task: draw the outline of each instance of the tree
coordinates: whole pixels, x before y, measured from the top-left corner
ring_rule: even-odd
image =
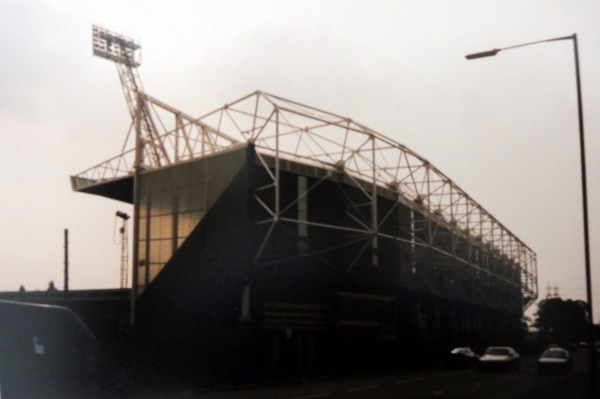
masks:
[[[560,298],[548,298],[539,303],[534,326],[539,329],[539,337],[540,341],[546,344],[555,343],[559,344],[570,343],[575,343],[587,340],[589,317],[587,310],[587,303],[579,300],[564,300]]]

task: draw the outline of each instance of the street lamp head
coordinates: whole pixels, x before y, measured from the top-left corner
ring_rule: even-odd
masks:
[[[573,36],[568,36],[538,41],[521,44],[513,46],[496,49],[491,50],[477,53],[466,55],[466,59],[468,60],[487,57],[494,56],[500,51],[505,50],[537,44],[547,42],[565,40],[573,40],[576,44],[577,38],[576,34],[571,35]]]
[[[129,215],[124,212],[118,211],[116,212],[116,216],[124,220],[128,220],[130,217]]]
[[[468,60],[480,58],[495,56],[497,53],[501,51],[501,49],[494,49],[492,50],[466,55],[466,59]]]

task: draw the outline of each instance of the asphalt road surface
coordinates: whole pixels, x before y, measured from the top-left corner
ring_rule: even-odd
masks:
[[[575,372],[570,375],[538,375],[535,367],[536,357],[523,357],[519,372],[511,372],[479,373],[477,369],[449,370],[432,368],[409,372],[405,371],[389,372],[373,375],[340,376],[335,378],[308,378],[266,383],[247,382],[245,387],[223,385],[217,388],[207,389],[180,389],[141,392],[135,397],[175,399],[231,399],[254,398],[277,399],[330,399],[345,398],[356,399],[367,398],[371,399],[386,398],[494,398],[534,399],[539,398],[572,399],[589,398],[589,375],[587,369],[587,352],[581,351],[574,354]]]

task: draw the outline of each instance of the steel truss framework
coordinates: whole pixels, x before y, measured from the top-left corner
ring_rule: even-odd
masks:
[[[258,190],[255,196],[270,217],[262,222],[274,224],[281,222],[311,225],[310,221],[285,218],[281,215],[289,204],[282,204],[279,193],[280,172],[285,161],[291,161],[325,170],[328,176],[341,175],[364,194],[364,206],[370,207],[370,220],[364,220],[349,212],[349,217],[356,222],[355,226],[317,226],[359,232],[369,237],[375,264],[379,239],[407,240],[380,232],[379,228],[389,215],[378,215],[376,196],[391,193],[396,200],[429,219],[427,239],[418,239],[413,233],[412,244],[453,257],[485,274],[520,288],[526,309],[537,297],[537,269],[535,253],[443,173],[424,158],[402,145],[351,119],[263,92],[257,91],[198,118],[183,113],[142,92],[137,92],[137,102],[129,101],[132,123],[122,153],[73,177],[73,188],[77,190],[135,174],[135,171],[152,170],[250,144],[255,146],[260,162],[271,177],[272,184]],[[477,248],[505,260],[520,274],[516,279],[483,266],[479,256],[465,256],[457,251],[457,240],[469,242],[469,248]],[[275,200],[270,206],[259,198],[261,190],[272,190]],[[438,232],[451,236],[451,246],[439,246]]]

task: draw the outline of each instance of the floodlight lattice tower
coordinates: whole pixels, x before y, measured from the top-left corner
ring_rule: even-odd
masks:
[[[151,115],[141,98],[145,96],[137,68],[141,65],[141,46],[133,39],[109,30],[94,24],[92,28],[93,44],[93,55],[110,60],[115,63],[132,122],[132,126],[139,126],[137,132],[137,142],[142,147],[141,151],[145,153],[144,159],[149,160],[153,166],[161,166],[166,155],[165,149],[160,147],[157,130],[152,121]],[[128,136],[123,148],[127,146]]]
[[[123,290],[123,288],[127,288],[128,282],[128,245],[127,222],[129,218],[129,215],[121,211],[117,211],[116,216],[122,219],[122,226],[119,231],[120,231],[121,254],[120,261],[120,286]]]

